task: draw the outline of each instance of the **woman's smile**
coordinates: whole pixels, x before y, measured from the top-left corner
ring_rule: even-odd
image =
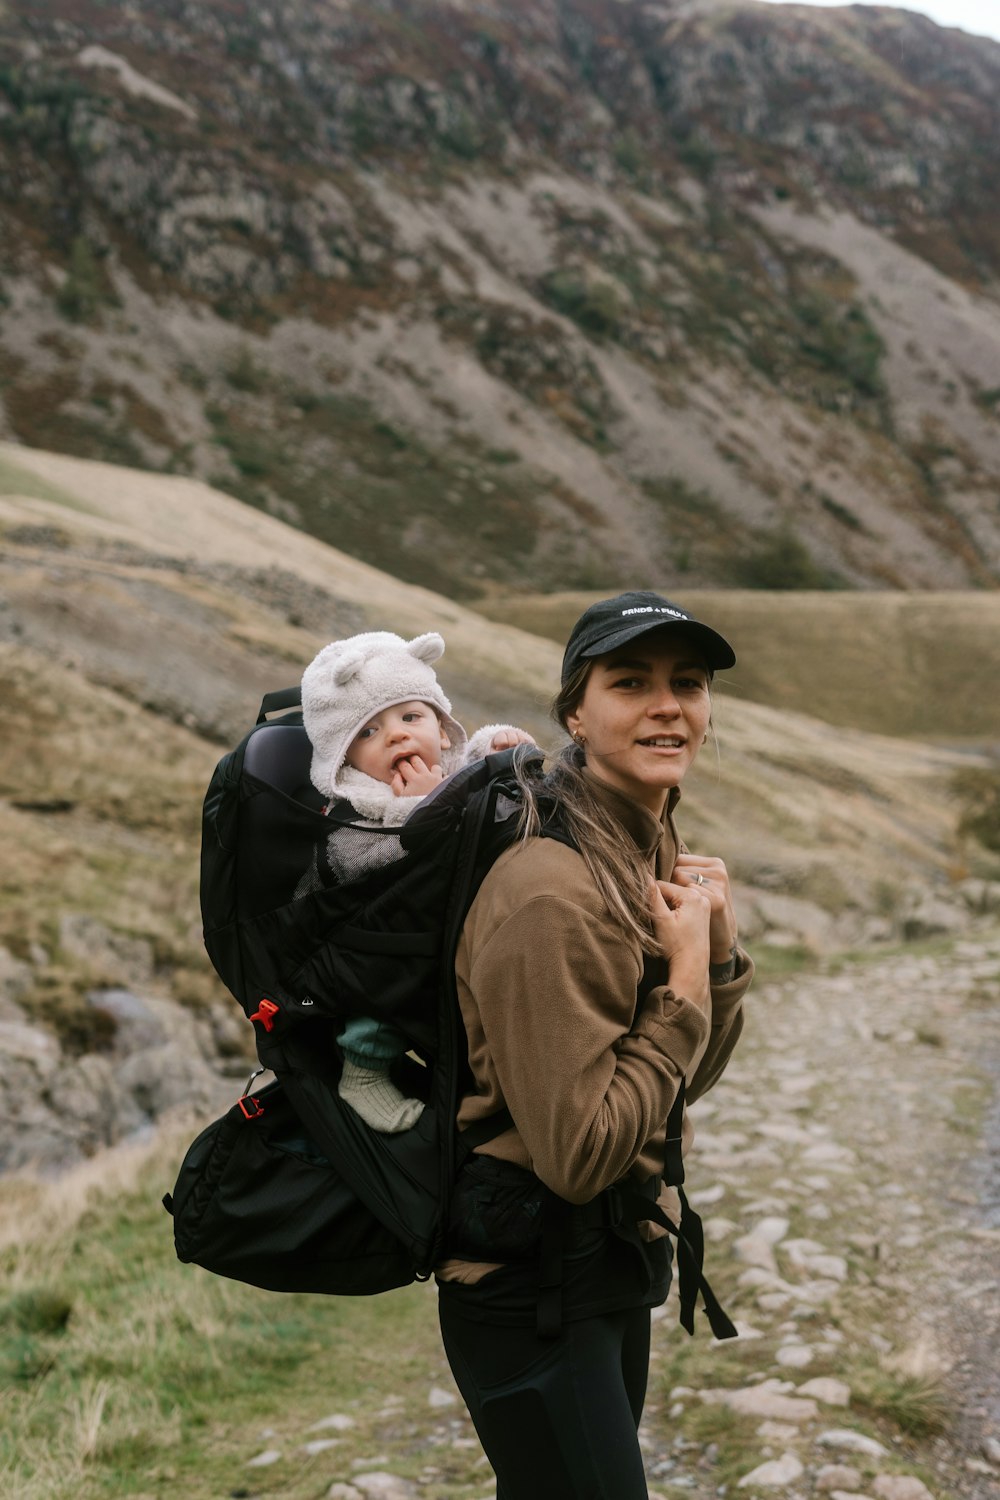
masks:
[[[669,751],[676,751],[681,749],[686,742],[680,737],[668,737],[656,736],[640,740],[639,743],[650,749]]]

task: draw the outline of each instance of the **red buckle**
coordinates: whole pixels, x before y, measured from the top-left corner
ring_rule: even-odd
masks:
[[[251,1022],[260,1022],[264,1028],[269,1034],[274,1028],[274,1017],[279,1013],[279,1005],[266,998],[262,998],[258,1009],[250,1018]]]
[[[245,1118],[249,1121],[258,1118],[265,1112],[264,1107],[256,1096],[243,1096],[237,1102],[239,1107]]]

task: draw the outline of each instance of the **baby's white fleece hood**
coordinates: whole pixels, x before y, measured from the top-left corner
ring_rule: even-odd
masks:
[[[444,642],[440,635],[431,631],[408,641],[390,632],[370,632],[326,645],[306,668],[302,680],[303,722],[313,748],[310,779],[324,797],[348,796],[354,801],[361,781],[379,789],[379,802],[385,797],[383,785],[345,765],[346,753],[356,733],[375,715],[392,705],[416,699],[436,708],[452,748],[442,752],[441,767],[447,776],[464,762],[467,733],[451,714],[451,704],[441,689],[431,664],[443,656]]]

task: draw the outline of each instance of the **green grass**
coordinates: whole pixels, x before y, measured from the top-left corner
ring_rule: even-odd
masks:
[[[787,523],[768,533],[745,553],[734,559],[732,566],[733,577],[740,587],[773,591],[827,590],[846,586],[843,579],[833,571],[819,565],[797,533]]]
[[[340,1299],[263,1293],[177,1262],[159,1195],[171,1185],[182,1142],[137,1162],[130,1184],[97,1183],[84,1195],[78,1216],[56,1235],[45,1192],[13,1179],[0,1184],[0,1204],[28,1227],[0,1255],[0,1266],[14,1290],[0,1306],[0,1379],[4,1388],[5,1422],[0,1441],[0,1490],[26,1500],[177,1494],[196,1500],[240,1493],[239,1482],[253,1476],[253,1494],[320,1495],[337,1478],[350,1478],[352,1458],[375,1455],[389,1418],[380,1414],[390,1397],[404,1397],[393,1424],[428,1416],[428,1382],[445,1379],[432,1292],[419,1285],[376,1298]],[[328,1452],[311,1458],[302,1451],[312,1424],[337,1411],[350,1415],[356,1425]],[[471,1454],[451,1463],[453,1481],[425,1489],[426,1495],[462,1494]],[[247,1461],[266,1447],[281,1448],[284,1458],[273,1470],[246,1470]],[[428,1457],[418,1443],[400,1467],[418,1473]]]
[[[47,501],[64,507],[72,511],[85,511],[86,507],[75,497],[0,454],[0,494],[15,495]]]
[[[87,685],[77,674],[7,648],[0,652],[0,686],[5,702],[5,731],[0,748],[0,837],[19,854],[0,872],[0,942],[19,958],[27,958],[33,945],[44,950],[48,961],[33,965],[33,985],[20,999],[28,1014],[43,1016],[73,1055],[108,1039],[100,1034],[101,1021],[84,997],[91,988],[126,981],[111,955],[95,960],[61,949],[60,924],[67,912],[93,918],[113,937],[148,943],[155,967],[176,979],[178,997],[199,1010],[222,990],[208,975],[198,928],[197,852],[201,802],[213,762],[213,751],[184,729],[154,718],[126,700]],[[28,810],[36,803],[66,807],[66,811],[48,813]],[[158,796],[148,796],[152,766]]]
[[[323,395],[303,391],[287,393],[287,416],[279,430],[263,423],[236,402],[210,408],[215,440],[237,469],[237,479],[216,476],[216,486],[263,510],[287,505],[305,531],[402,579],[427,586],[459,600],[477,595],[484,576],[517,584],[528,566],[539,571],[532,558],[545,519],[541,506],[552,485],[505,450],[493,450],[471,439],[456,439],[434,448],[414,431],[380,416],[365,400],[333,391]],[[568,570],[564,559],[551,562],[553,583]]]
[[[975,839],[992,853],[1000,853],[1000,763],[990,768],[971,768],[955,774],[952,779],[952,792],[963,805],[958,831]]]
[[[852,1406],[871,1416],[890,1421],[900,1431],[909,1436],[924,1438],[935,1436],[948,1426],[949,1406],[941,1379],[934,1373],[911,1373],[891,1368],[884,1364],[869,1363],[856,1365],[850,1372]]]
[[[385,421],[361,399],[332,393],[319,399],[308,395],[292,406],[280,433],[254,422],[235,405],[211,409],[216,444],[225,449],[240,478],[216,478],[217,486],[260,508],[269,508],[277,496],[292,506],[306,531],[405,580],[435,588],[457,599],[477,592],[475,564],[514,578],[533,550],[540,485],[525,466],[491,459],[470,443],[431,449],[413,433]]]
[[[753,944],[753,953],[758,982],[767,982],[807,971],[816,966],[818,960],[815,952],[803,944],[775,945],[763,942]]]

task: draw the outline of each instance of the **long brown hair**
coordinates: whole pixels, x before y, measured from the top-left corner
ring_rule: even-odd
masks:
[[[609,912],[627,935],[636,939],[648,954],[661,951],[654,934],[650,906],[650,871],[629,840],[623,838],[621,825],[596,793],[583,771],[586,763],[583,749],[574,744],[564,748],[542,781],[521,773],[522,757],[517,758],[517,771],[523,799],[519,835],[522,840],[537,836],[555,806],[562,826],[576,845]],[[579,706],[593,662],[584,661],[563,686],[551,704],[551,716],[565,731],[568,716]]]

